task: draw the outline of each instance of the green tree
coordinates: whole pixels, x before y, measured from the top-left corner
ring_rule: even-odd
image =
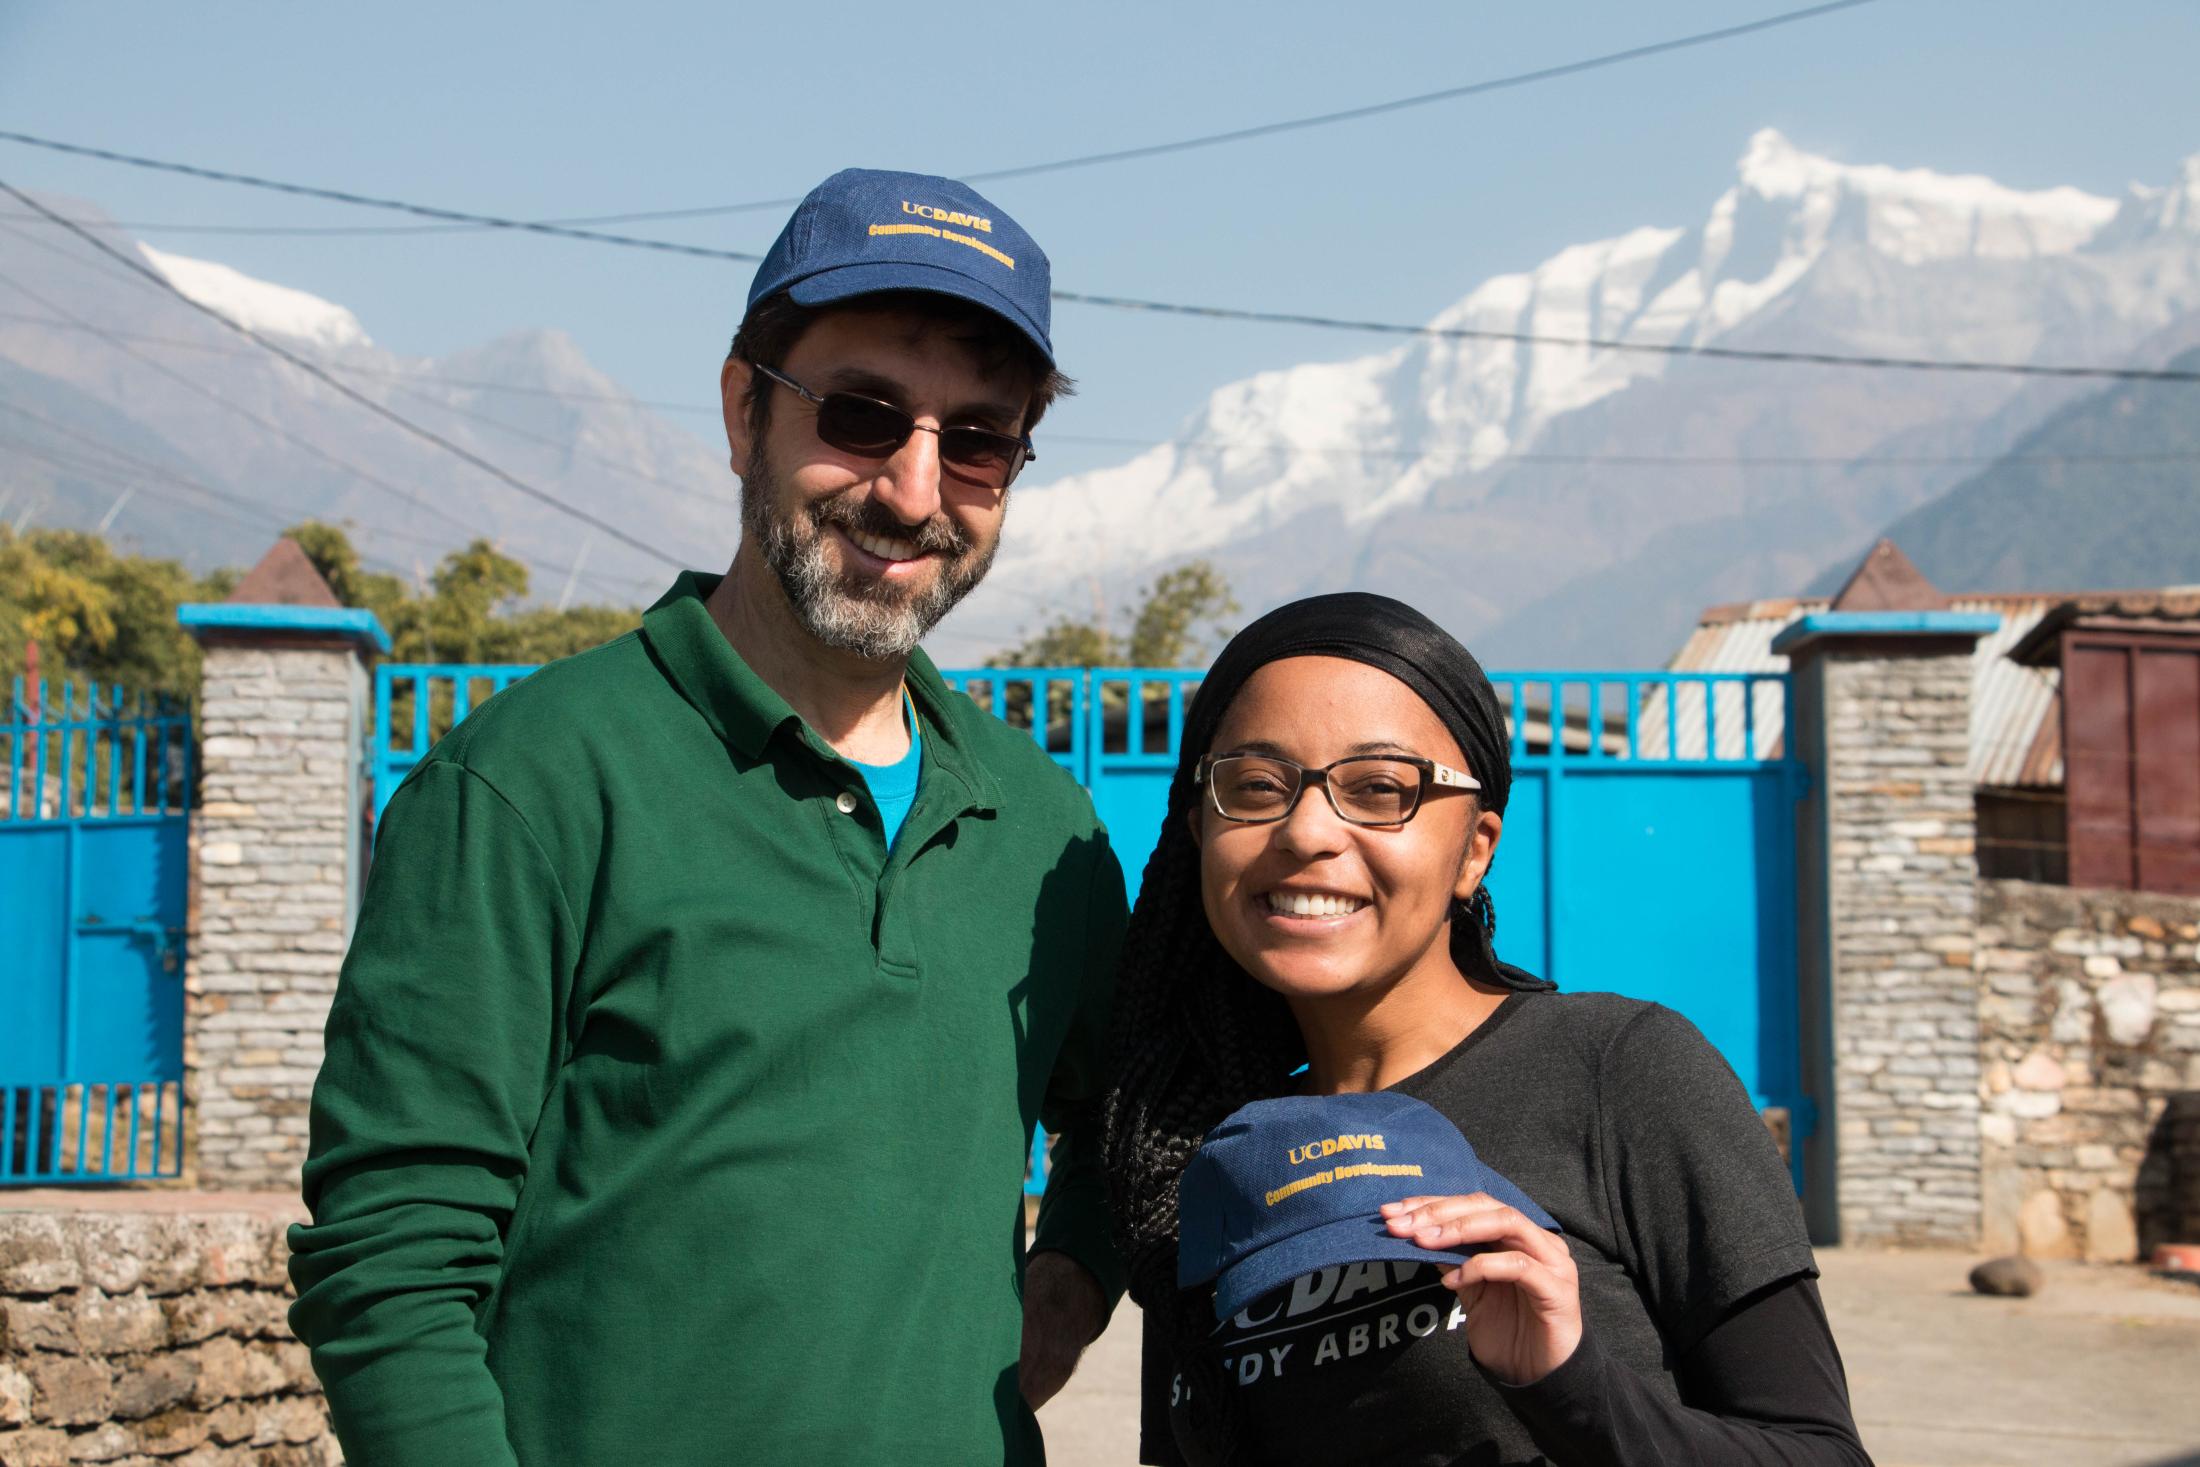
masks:
[[[223,600],[242,577],[233,567],[198,577],[173,560],[117,553],[102,537],[87,531],[41,530],[19,535],[0,525],[0,693],[26,670],[28,644],[37,642],[48,688],[86,679],[196,704],[200,672],[199,648],[176,620],[179,603]],[[345,528],[309,519],[288,530],[342,604],[374,611],[391,635],[396,660],[537,663],[583,651],[634,628],[640,615],[634,608],[594,605],[557,609],[520,605],[530,586],[527,567],[479,539],[445,555],[422,595],[396,576],[366,569]]]
[[[1160,574],[1143,590],[1126,634],[1115,633],[1102,620],[1059,617],[1015,647],[989,657],[985,665],[997,667],[1080,667],[1122,665],[1146,667],[1177,667],[1203,664],[1216,644],[1232,635],[1219,622],[1239,610],[1226,577],[1209,561],[1199,558]]]
[[[177,623],[176,605],[221,594],[174,560],[118,554],[99,536],[85,531],[43,530],[17,535],[0,527],[0,676],[8,685],[26,670],[28,643],[39,643],[42,677],[55,686],[83,679],[192,702],[200,679],[198,648]]]
[[[1147,667],[1179,667],[1207,660],[1209,643],[1226,641],[1232,633],[1217,624],[1240,609],[1223,574],[1210,562],[1201,558],[1162,573],[1146,590],[1132,622],[1129,648],[1132,665]]]
[[[1098,623],[1061,617],[1014,648],[987,658],[986,665],[996,667],[1081,667],[1119,665],[1123,659],[1123,646],[1114,634]]]

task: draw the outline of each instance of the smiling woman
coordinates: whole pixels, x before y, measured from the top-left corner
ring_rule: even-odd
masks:
[[[1188,716],[1168,816],[1124,945],[1106,1115],[1108,1168],[1118,1237],[1147,1326],[1140,1460],[1150,1463],[1863,1463],[1796,1200],[1772,1142],[1726,1063],[1677,1013],[1605,994],[1568,995],[1496,958],[1494,910],[1483,882],[1501,842],[1511,776],[1505,721],[1490,683],[1467,650],[1409,607],[1358,592],[1292,603],[1252,624],[1223,650]],[[1249,1217],[1183,1178],[1242,1140],[1254,1102],[1303,1105],[1388,1091],[1478,1158],[1483,1184],[1418,1196],[1419,1165],[1347,1167],[1284,1180]],[[1313,1251],[1272,1208],[1310,1186],[1346,1177],[1376,1190],[1359,1219],[1320,1214],[1355,1240]],[[1211,1261],[1276,1246],[1301,1262],[1258,1299],[1223,1302]],[[1263,1165],[1306,1162],[1279,1145]],[[1179,1237],[1202,1240],[1179,1271]]]

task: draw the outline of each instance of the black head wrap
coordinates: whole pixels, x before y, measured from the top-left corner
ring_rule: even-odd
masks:
[[[1186,718],[1169,804],[1169,823],[1180,824],[1196,795],[1192,777],[1199,758],[1209,752],[1224,715],[1242,687],[1261,666],[1293,656],[1331,656],[1360,662],[1393,676],[1413,690],[1448,728],[1480,785],[1481,806],[1502,815],[1511,786],[1510,744],[1503,709],[1483,668],[1462,644],[1418,611],[1395,599],[1364,592],[1342,592],[1301,599],[1267,613],[1230,639],[1203,681]],[[1462,971],[1482,980],[1517,989],[1551,989],[1554,984],[1497,960],[1494,950],[1495,910],[1485,882],[1454,920],[1452,946]]]

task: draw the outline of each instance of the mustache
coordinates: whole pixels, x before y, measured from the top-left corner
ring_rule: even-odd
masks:
[[[946,554],[959,557],[973,549],[974,540],[941,511],[915,527],[904,523],[879,503],[864,496],[860,490],[854,489],[810,506],[807,513],[817,528],[834,527],[847,532],[869,534],[883,538],[910,541],[922,552]]]

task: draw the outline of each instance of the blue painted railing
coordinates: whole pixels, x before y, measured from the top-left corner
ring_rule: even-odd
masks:
[[[981,668],[942,670],[943,679],[989,713],[1024,731],[1088,789],[1097,789],[1108,774],[1163,773],[1172,770],[1188,698],[1204,673],[1184,669]],[[536,670],[533,664],[384,664],[377,668],[370,753],[377,818],[402,778],[478,703]],[[1135,704],[1141,717],[1128,717]]]
[[[32,685],[17,677],[0,732],[0,1008],[0,1185],[118,1182],[180,1175],[182,1164],[181,1008],[182,858],[194,769],[189,712],[171,702],[94,683]]]
[[[539,664],[381,664],[376,668],[374,707],[369,746],[374,816],[378,821],[389,799],[408,772],[479,702],[533,672]]]
[[[76,1081],[31,1085],[0,1084],[0,1185],[53,1185],[102,1184],[176,1177],[182,1173],[184,1100],[180,1079],[109,1083]]]
[[[51,680],[33,694],[22,676],[15,677],[6,721],[0,723],[0,744],[6,768],[6,804],[0,807],[0,823],[175,815],[187,809],[192,769],[191,720],[187,711],[167,700],[99,684],[63,683],[56,698]]]

